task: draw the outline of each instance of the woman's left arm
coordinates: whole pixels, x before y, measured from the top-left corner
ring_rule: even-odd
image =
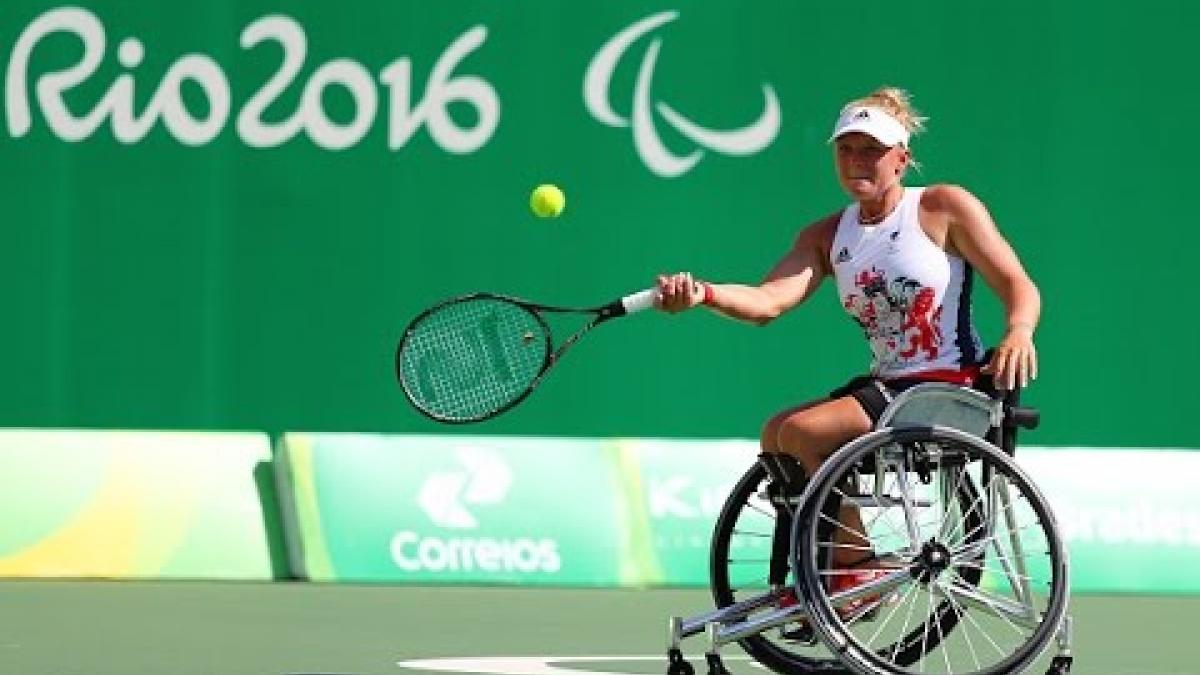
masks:
[[[1025,387],[1037,374],[1037,357],[1033,339],[1041,308],[1040,294],[1009,243],[1004,239],[983,203],[968,191],[960,187],[946,185],[933,188],[940,192],[936,196],[948,218],[947,243],[978,271],[1001,300],[1006,310],[1007,329],[989,362],[982,371],[993,375],[998,386],[1010,390],[1017,386]]]

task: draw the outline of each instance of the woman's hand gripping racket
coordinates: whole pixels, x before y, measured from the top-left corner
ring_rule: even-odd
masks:
[[[396,353],[396,374],[407,398],[418,411],[441,423],[465,423],[482,421],[501,414],[521,402],[536,388],[548,371],[582,335],[603,322],[654,307],[659,293],[653,287],[590,310],[546,306],[491,293],[476,293],[443,301],[419,314],[406,329]],[[592,318],[556,348],[552,333],[544,315],[548,313],[589,314]]]

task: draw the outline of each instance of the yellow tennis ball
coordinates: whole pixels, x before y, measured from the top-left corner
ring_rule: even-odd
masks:
[[[534,214],[543,218],[557,217],[564,211],[566,199],[564,193],[556,186],[552,184],[541,184],[534,189],[530,197],[530,207]]]

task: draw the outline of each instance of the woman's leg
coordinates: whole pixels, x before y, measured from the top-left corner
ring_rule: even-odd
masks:
[[[768,450],[764,444],[764,450],[785,453],[797,459],[809,476],[813,475],[824,459],[846,443],[870,431],[872,427],[872,421],[855,398],[847,396],[842,398],[822,400],[784,412],[772,419],[776,432],[774,447]]]
[[[798,495],[803,489],[808,474],[801,468],[793,457],[781,451],[779,444],[779,431],[784,422],[791,416],[823,403],[828,399],[818,399],[787,408],[769,418],[764,425],[760,435],[760,447],[762,451],[762,461],[774,480],[781,495]]]
[[[787,577],[790,571],[790,558],[792,527],[794,506],[787,500],[802,493],[806,478],[796,461],[788,455],[781,453],[778,445],[779,427],[790,416],[823,402],[822,399],[790,407],[774,415],[764,424],[760,437],[760,446],[762,453],[759,460],[770,476],[767,493],[776,511],[772,541],[772,549],[767,580],[775,590],[786,588]],[[795,602],[795,597],[791,594],[789,602]]]
[[[760,438],[760,447],[764,453],[778,453],[782,452],[779,446],[779,432],[782,425],[789,417],[826,402],[829,399],[818,399],[787,408],[768,419],[762,430]]]
[[[841,398],[827,400],[785,411],[771,420],[778,419],[775,447],[778,451],[794,457],[802,466],[807,476],[812,476],[827,457],[846,443],[870,431],[873,423],[858,401],[849,395]],[[855,536],[854,532],[863,533],[864,529],[858,509],[847,504],[840,509],[839,518],[843,527],[837,529],[835,541],[845,547],[835,549],[833,560],[835,565],[848,566],[870,555],[869,542],[864,536]]]

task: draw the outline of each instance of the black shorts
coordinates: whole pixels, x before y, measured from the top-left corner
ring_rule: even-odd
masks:
[[[844,385],[830,392],[829,397],[835,399],[848,396],[853,397],[867,414],[873,424],[879,420],[888,404],[900,393],[919,384],[936,380],[917,378],[899,378],[886,380],[873,376],[866,375],[855,377]],[[990,377],[981,376],[971,387],[989,393],[993,390]]]

